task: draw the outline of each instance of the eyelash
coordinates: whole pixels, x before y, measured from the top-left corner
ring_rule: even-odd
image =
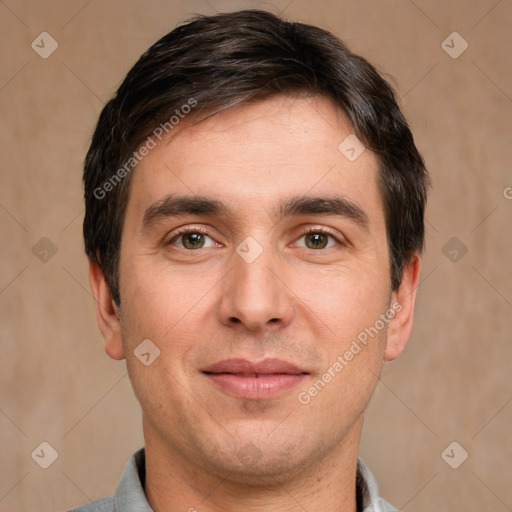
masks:
[[[164,245],[171,245],[183,235],[190,233],[200,233],[208,236],[208,229],[200,226],[195,227],[193,226],[187,226],[177,231],[172,234],[170,239]],[[297,239],[298,240],[306,235],[314,233],[320,233],[329,236],[335,240],[339,245],[343,246],[347,246],[347,243],[343,240],[341,240],[335,235],[330,231],[325,228],[317,227],[309,227],[302,232]],[[191,252],[192,252],[192,249],[184,249]],[[310,249],[313,250],[319,250],[317,249]]]
[[[179,239],[179,237],[188,233],[200,233],[206,235],[207,235],[207,229],[203,227],[198,226],[198,227],[191,226],[187,226],[187,227],[182,228],[172,234],[170,239],[164,244],[166,245],[170,245],[178,239]]]
[[[340,240],[336,235],[329,230],[325,228],[319,227],[309,227],[303,231],[297,239],[298,240],[306,235],[314,233],[318,233],[329,236],[336,241],[337,244],[341,246],[345,246],[348,244],[344,240]],[[318,249],[310,249],[314,250],[318,251]]]

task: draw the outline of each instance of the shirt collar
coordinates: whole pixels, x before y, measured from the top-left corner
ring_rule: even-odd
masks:
[[[114,512],[154,512],[148,503],[144,492],[145,476],[145,451],[143,447],[135,453],[130,459],[123,473],[115,492],[114,499]]]
[[[391,506],[380,497],[378,485],[375,478],[368,467],[364,463],[361,459],[358,459],[357,469],[358,475],[357,481],[363,496],[363,505],[362,512],[394,512],[397,510]]]

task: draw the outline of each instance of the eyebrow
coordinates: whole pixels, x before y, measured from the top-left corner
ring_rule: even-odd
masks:
[[[273,211],[273,215],[279,220],[289,216],[312,215],[335,215],[352,220],[363,229],[368,230],[369,224],[368,216],[357,204],[342,196],[321,197],[301,196],[292,196],[276,207]],[[149,229],[155,224],[164,219],[174,217],[186,215],[204,215],[220,217],[234,216],[232,210],[222,202],[205,196],[178,196],[168,195],[147,208],[144,214],[142,224],[145,229]]]
[[[296,196],[290,198],[280,205],[276,213],[278,218],[283,218],[288,216],[311,215],[335,215],[347,218],[353,221],[361,227],[367,230],[369,226],[369,220],[367,214],[356,204],[350,200],[342,196],[324,197]]]
[[[144,228],[149,228],[157,222],[166,218],[184,215],[192,215],[227,216],[230,210],[221,202],[212,198],[197,196],[176,196],[168,195],[147,208],[144,214],[142,223]]]

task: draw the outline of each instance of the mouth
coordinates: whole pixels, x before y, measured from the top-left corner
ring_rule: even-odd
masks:
[[[214,363],[201,371],[217,388],[234,397],[247,400],[264,400],[277,397],[299,384],[310,373],[289,362],[277,359],[266,359],[260,362],[253,362],[243,359],[230,359]]]

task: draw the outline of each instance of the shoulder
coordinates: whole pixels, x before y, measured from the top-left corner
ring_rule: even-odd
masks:
[[[145,478],[145,450],[142,448],[132,455],[125,468],[122,476],[116,488],[114,496],[104,497],[73,509],[66,511],[69,512],[151,512],[151,509],[145,497],[143,486]]]
[[[70,510],[67,512],[114,512],[114,497],[106,497],[88,503],[86,504]]]

